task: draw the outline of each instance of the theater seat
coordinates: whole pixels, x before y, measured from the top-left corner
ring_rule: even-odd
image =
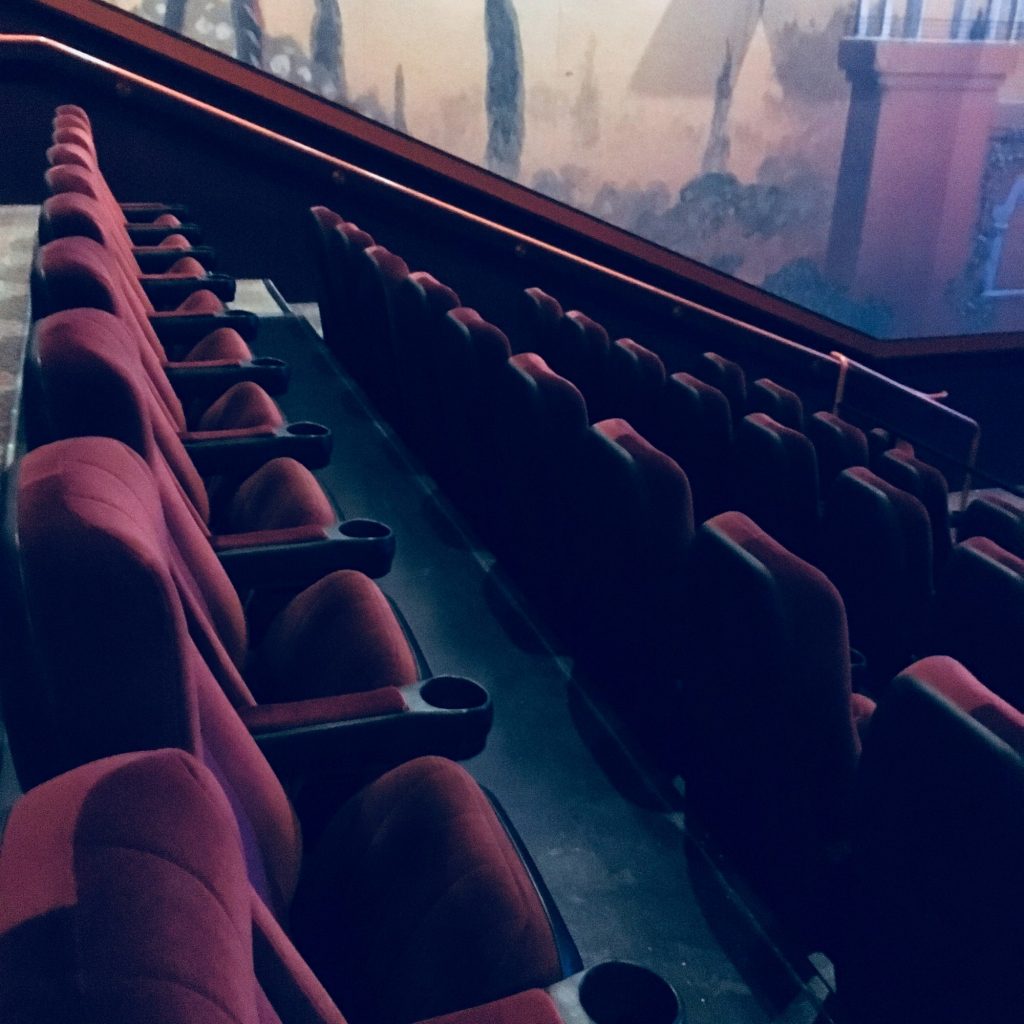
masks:
[[[1018,708],[1024,708],[1024,560],[985,537],[973,537],[955,546],[938,578],[926,649],[930,653],[949,655],[961,662],[989,688]]]
[[[829,412],[820,411],[813,414],[807,421],[807,434],[815,448],[819,470],[820,484],[822,495],[827,497],[833,482],[843,470],[856,466],[867,466],[869,462],[869,448],[866,436],[858,427]]]
[[[251,709],[259,701],[290,700],[406,686],[419,678],[417,660],[386,599],[370,579],[357,571],[343,570],[323,575],[292,599],[270,624],[258,647],[253,648],[241,600],[208,541],[181,511],[164,503],[151,473],[139,455],[113,439],[94,437],[55,442],[27,454],[19,467],[17,517],[21,565],[38,647],[44,651],[56,687],[75,679],[85,695],[99,686],[126,686],[125,671],[134,671],[142,691],[148,687],[147,675],[161,671],[180,688],[197,672],[203,672],[227,694],[236,709]],[[103,735],[110,704],[100,699],[88,709],[98,735],[83,734],[85,759],[110,752]],[[278,564],[269,584],[287,585],[287,566]],[[392,702],[398,691],[382,696]]]
[[[218,534],[332,525],[338,518],[323,490],[308,469],[289,458],[266,458],[258,470],[250,467],[219,483],[211,494],[181,439],[198,438],[202,444],[216,440],[273,440],[273,433],[258,415],[253,425],[246,425],[246,407],[254,404],[239,384],[209,410],[208,418],[223,410],[223,418],[240,426],[228,430],[180,434],[184,416],[172,392],[164,392],[162,404],[149,386],[152,378],[143,372],[139,349],[118,317],[97,309],[76,309],[54,314],[36,324],[34,343],[38,360],[39,394],[52,437],[108,436],[123,442],[143,456],[159,484],[166,506],[184,507],[209,540],[211,527]],[[236,395],[242,399],[240,409],[232,410],[229,402]],[[231,467],[230,451],[225,457],[224,467]],[[178,415],[166,415],[168,406]]]
[[[698,378],[715,387],[725,395],[729,401],[734,420],[739,421],[748,411],[746,373],[741,365],[714,352],[702,353],[694,373]]]
[[[537,1024],[560,1022],[550,995],[530,987],[558,981],[560,970],[545,914],[519,858],[483,794],[459,767],[437,759],[414,762],[373,783],[342,806],[337,819],[349,827],[343,839],[311,851],[305,872],[299,868],[298,830],[278,789],[242,772],[226,778],[206,744],[200,756],[169,748],[115,756],[79,768],[33,790],[13,810],[0,858],[0,1012],[9,1024],[78,1024],[101,1019],[109,1024],[159,1020],[165,1024],[221,1024],[225,1021],[337,1024],[406,1023],[511,995]],[[285,900],[274,901],[272,886],[297,887],[296,917],[305,902],[319,898],[325,931],[314,937],[289,931]],[[352,872],[313,879],[319,863],[334,856]],[[307,961],[329,958],[330,972],[317,978]],[[418,854],[395,871],[409,841]],[[475,1019],[503,1020],[485,1008]],[[261,858],[271,871],[260,877]],[[384,816],[391,828],[376,831]]]
[[[945,562],[952,548],[948,485],[945,478],[939,470],[915,456],[914,452],[903,448],[894,448],[883,453],[878,459],[876,471],[879,476],[918,498],[927,509],[932,527],[932,543],[934,564],[938,570]]]
[[[844,609],[838,592],[820,571],[791,554],[742,513],[728,512],[710,519],[697,531],[689,566],[691,600],[686,623],[689,653],[679,666],[678,757],[686,784],[687,807],[737,859],[773,900],[773,905],[805,926],[823,927],[832,912],[850,826],[850,811],[860,746],[859,728],[873,710],[873,702],[851,692],[850,657]]]
[[[852,643],[866,658],[866,686],[881,688],[923,648],[925,627],[932,593],[931,525],[925,508],[917,498],[879,478],[864,466],[844,470],[832,485],[823,510],[820,565],[844,598]]]
[[[819,523],[819,490],[816,457],[813,446],[804,434],[776,422],[764,413],[751,413],[743,418],[736,427],[734,446],[734,506],[748,515],[783,545],[807,560],[816,561]]]
[[[797,394],[768,378],[760,378],[751,385],[748,392],[748,409],[752,412],[763,412],[782,425],[798,431],[804,431],[804,419],[803,404]]]
[[[958,517],[956,527],[957,541],[963,541],[975,536],[987,537],[1009,552],[1024,558],[1024,509],[1009,500],[996,495],[985,495],[972,499],[965,510]]]
[[[1021,754],[1022,716],[985,692],[981,684],[948,658],[930,658],[911,666],[893,683],[875,715],[865,742],[858,782],[852,858],[853,874],[848,939],[843,953],[835,958],[838,993],[848,1019],[883,1024],[1010,1024],[1019,1020],[1024,998],[1024,980],[1018,967],[1024,954],[1024,880],[1020,868],[1024,855],[1024,761]]]
[[[732,500],[733,431],[732,416],[728,400],[721,391],[689,374],[680,372],[672,375],[663,388],[656,417],[657,424],[649,439],[685,470],[692,488],[695,521],[699,523],[730,507]]]

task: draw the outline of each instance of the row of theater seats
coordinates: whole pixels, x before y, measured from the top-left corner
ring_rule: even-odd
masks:
[[[1003,696],[1024,708],[1018,665],[1024,622],[1024,561],[977,534],[992,521],[1024,523],[1004,504],[976,500],[962,519],[959,545],[953,550],[946,483],[941,473],[881,430],[863,431],[828,411],[805,415],[798,395],[765,378],[748,385],[742,366],[710,352],[690,361],[693,372],[668,373],[659,356],[628,338],[613,343],[600,325],[535,288],[522,296],[530,314],[515,355],[506,334],[460,303],[455,291],[405,263],[355,226],[323,207],[312,210],[322,273],[325,339],[473,521],[480,532],[574,644],[576,652],[603,667],[614,688],[633,690],[628,667],[647,681],[679,675],[681,653],[673,642],[687,590],[685,564],[695,524],[730,508],[743,511],[785,546],[825,571],[844,595],[854,646],[865,660],[857,684],[875,690],[915,656],[932,653],[956,656]]]
[[[695,373],[667,374],[659,357],[631,340],[612,343],[599,325],[534,288],[528,291],[537,351],[513,353],[507,337],[428,273],[416,272],[354,225],[321,206],[312,210],[323,281],[324,338],[406,440],[424,459],[649,745],[685,778],[687,805],[805,937],[834,956],[843,994],[859,1021],[1014,1020],[1024,1004],[1020,985],[1000,973],[1024,948],[1015,920],[1021,911],[1024,715],[992,690],[1018,695],[1009,679],[983,683],[950,657],[931,656],[900,672],[914,655],[970,648],[1015,675],[1022,574],[991,540],[974,538],[952,547],[942,475],[878,430],[869,436],[830,413],[805,416],[797,395],[766,379],[747,388],[742,367],[709,353],[695,362]],[[855,691],[845,597],[856,641],[869,649],[871,697]],[[706,520],[696,531],[690,467],[704,489]],[[942,585],[932,607],[932,573],[942,562]],[[978,583],[961,566],[988,560]],[[831,488],[824,503],[819,498],[819,462]],[[1003,605],[998,622],[986,610]]]
[[[11,510],[4,584],[4,721],[19,780],[27,791],[11,812],[0,849],[0,1017],[5,1021],[409,1022],[428,1019],[556,1024],[562,1020],[682,1022],[672,987],[639,966],[609,962],[582,973],[578,951],[519,838],[499,807],[455,761],[482,748],[492,715],[487,693],[470,679],[426,678],[415,642],[369,574],[386,573],[394,540],[380,523],[341,520],[299,456],[322,462],[326,447],[295,450],[275,442],[282,422],[273,402],[245,373],[253,354],[225,311],[177,229],[157,248],[172,253],[166,273],[140,274],[133,237],[152,238],[172,214],[156,216],[143,232],[129,224],[98,170],[88,117],[78,108],[61,108],[55,120],[50,186],[75,171],[76,188],[59,192],[44,207],[33,294],[36,314],[22,407],[34,436],[7,475]],[[153,315],[147,287],[174,281],[174,316]],[[165,351],[153,323],[167,324],[190,353],[180,366]],[[192,372],[207,379],[184,408],[179,388]]]

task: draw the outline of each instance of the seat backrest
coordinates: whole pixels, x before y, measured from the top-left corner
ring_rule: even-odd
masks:
[[[944,564],[952,546],[951,528],[948,505],[949,501],[948,485],[943,475],[939,470],[915,456],[912,451],[897,447],[884,452],[877,461],[876,472],[883,478],[918,498],[928,511],[932,528],[934,565],[938,568]]]
[[[314,205],[310,210],[319,281],[318,293],[324,339],[328,346],[337,351],[344,350],[348,333],[352,330],[352,263],[355,253],[376,244],[371,236],[327,207]]]
[[[996,495],[984,495],[973,498],[957,519],[956,536],[960,542],[975,536],[984,536],[996,542],[1001,547],[1019,557],[1024,557],[1024,509],[1007,499]]]
[[[536,352],[545,359],[565,312],[558,300],[538,287],[530,287],[523,291],[520,306],[523,318],[523,325],[520,338],[513,333],[511,340],[515,352]]]
[[[552,370],[572,382],[585,398],[592,423],[614,413],[608,394],[608,367],[611,351],[611,339],[602,325],[577,309],[564,313],[557,329],[551,337],[550,356],[545,358]]]
[[[804,431],[804,415],[802,402],[797,394],[768,378],[760,378],[751,385],[748,392],[748,409],[752,412],[763,412],[783,425],[799,431]]]
[[[172,473],[178,489],[191,505],[199,522],[209,524],[210,506],[206,488],[182,443],[176,423],[169,422],[148,386],[151,379],[142,366],[141,349],[121,318],[100,309],[82,308],[58,312],[38,322],[33,333],[42,396],[55,437],[104,436],[119,439],[144,457],[155,475],[161,473],[161,464]]]
[[[928,652],[949,655],[961,662],[988,687],[1018,708],[1024,708],[1024,560],[985,537],[973,537],[955,546],[938,577],[927,642]]]
[[[805,435],[778,423],[763,413],[751,413],[742,419],[736,429],[734,445],[734,489],[735,507],[748,515],[783,545],[803,557],[812,560],[816,559],[819,521],[819,489],[816,456],[813,446]]]
[[[868,440],[862,430],[830,412],[820,411],[814,413],[807,421],[806,431],[815,449],[818,463],[821,493],[826,497],[833,482],[842,471],[853,466],[867,466],[869,462]]]
[[[228,792],[246,844],[250,879],[275,912],[284,912],[296,884],[301,843],[293,813],[281,785],[226,696],[225,687],[232,686],[235,704],[254,704],[203,608],[184,580],[154,482],[140,456],[106,437],[60,441],[28,453],[21,462],[18,480],[18,534],[22,576],[33,649],[37,652],[37,693],[48,709],[61,761],[52,765],[50,774],[115,753],[170,746],[189,750],[210,767]]]
[[[858,782],[852,858],[853,873],[848,940],[836,964],[838,986],[855,1018],[885,1024],[949,1024],[970,1020],[1008,1024],[1019,1019],[1024,999],[1024,979],[1018,967],[1024,954],[1024,788],[1024,758],[934,686],[937,675],[949,675],[943,659],[927,659],[896,679],[879,705],[866,738]]]
[[[932,593],[931,531],[926,509],[916,498],[876,476],[867,467],[854,467],[843,471],[832,485],[823,510],[820,565],[842,594],[847,610],[852,642],[865,656],[869,677],[882,686],[922,649],[924,628]]]
[[[649,349],[629,338],[620,338],[612,344],[607,365],[607,398],[613,409],[613,418],[625,419],[646,436],[656,424],[656,413],[667,378],[665,367],[659,356]]]
[[[344,1024],[343,1018],[249,885],[241,838],[231,806],[216,778],[202,763],[182,750],[163,749],[113,757],[81,767],[34,789],[14,806],[0,857],[0,1015],[11,1024],[29,1021],[68,1024],[102,1019],[114,1024],[157,1019],[178,1024],[218,1024],[228,1019],[249,1024],[285,1020]],[[290,985],[274,985],[275,977],[289,977]]]
[[[839,845],[849,837],[849,812],[860,746],[851,707],[850,663],[845,614],[839,593],[822,573],[784,548],[749,518],[738,512],[726,512],[709,520],[697,532],[690,557],[687,632],[689,652],[678,673],[681,683],[679,750],[689,806],[758,874],[796,906],[802,893],[829,886],[828,871]]]
[[[679,464],[686,472],[692,486],[695,521],[700,522],[728,508],[730,504],[733,437],[732,415],[727,398],[720,390],[685,372],[672,374],[662,391],[656,417],[657,426],[650,439]]]
[[[737,421],[748,412],[746,373],[741,365],[714,352],[702,353],[694,375],[718,389],[728,398],[733,416]]]

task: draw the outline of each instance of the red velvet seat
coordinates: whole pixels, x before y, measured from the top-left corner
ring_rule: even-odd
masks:
[[[728,399],[716,388],[687,373],[676,373],[669,378],[662,392],[656,416],[657,424],[649,439],[671,457],[685,470],[692,486],[695,522],[700,522],[730,507],[732,500],[733,424]]]
[[[137,293],[139,300],[153,312],[157,309],[172,309],[178,313],[216,313],[223,310],[224,302],[219,292],[230,298],[234,298],[234,284],[227,278],[212,279],[204,266],[191,256],[184,255],[173,263],[170,272],[163,274],[143,275],[133,254],[132,239],[114,209],[115,201],[102,184],[102,176],[77,164],[62,163],[51,167],[46,174],[47,185],[53,196],[76,195],[93,202],[105,233],[104,241],[117,258],[127,285]],[[158,284],[177,281],[176,286],[168,298],[157,303],[154,297]],[[183,247],[188,240],[178,235],[170,247]]]
[[[803,557],[813,561],[817,558],[819,519],[819,489],[816,456],[813,446],[805,435],[776,422],[764,413],[751,413],[743,418],[736,428],[734,444],[734,506],[748,515],[783,545]]]
[[[821,492],[826,498],[833,482],[843,470],[856,466],[867,466],[869,462],[869,449],[866,435],[857,427],[830,412],[818,411],[807,420],[807,434],[815,448],[819,470]]]
[[[163,504],[156,484],[141,457],[115,440],[92,437],[60,441],[27,454],[20,465],[17,506],[20,557],[36,649],[44,652],[42,671],[52,689],[60,694],[51,705],[63,716],[68,699],[87,703],[70,713],[92,725],[61,753],[85,760],[112,751],[107,733],[116,732],[121,718],[102,688],[139,687],[138,701],[150,706],[148,675],[172,685],[176,700],[198,672],[220,689],[243,715],[258,703],[388,689],[379,695],[384,708],[402,707],[397,689],[418,679],[417,661],[386,599],[371,580],[356,571],[330,573],[292,599],[271,624],[257,649],[251,649],[245,615],[239,597],[207,542]],[[72,698],[63,688],[81,686],[82,695]],[[61,721],[64,728],[75,729],[78,721]]]
[[[1001,547],[1019,557],[1024,557],[1024,509],[1011,501],[998,495],[986,495],[972,499],[965,510],[959,515],[956,525],[957,541],[963,541],[975,536],[984,536],[994,541]]]
[[[234,329],[222,328],[214,331],[196,345],[182,362],[172,362],[152,326],[145,309],[140,307],[133,293],[123,288],[102,246],[87,237],[74,237],[55,240],[39,249],[35,259],[36,291],[41,297],[36,307],[48,312],[89,306],[116,314],[126,325],[139,350],[139,355],[152,386],[173,417],[184,414],[167,376],[168,372],[214,367],[253,358],[249,347]],[[243,381],[242,393],[248,395],[244,419],[249,423],[275,427],[284,422],[280,412],[263,390]],[[224,419],[222,415],[202,409],[197,425],[204,429],[230,428],[244,424]]]
[[[945,478],[939,470],[915,456],[912,450],[904,448],[893,448],[879,456],[875,470],[879,476],[916,497],[923,503],[928,512],[932,528],[932,543],[934,563],[937,569],[944,564],[952,546],[948,485]]]
[[[459,767],[439,759],[423,759],[393,771],[348,800],[337,816],[349,831],[306,854],[310,872],[334,857],[353,871],[309,881],[299,867],[298,831],[279,788],[253,770],[221,770],[212,751],[226,747],[183,732],[194,752],[169,748],[114,756],[76,769],[35,789],[15,805],[0,856],[0,1011],[9,1024],[161,1021],[165,1024],[220,1024],[224,1021],[342,1024],[376,1021],[401,1024],[508,996],[506,1004],[475,1009],[475,1021],[553,1023],[562,1021],[549,994],[534,987],[556,982],[560,973],[544,910],[513,847],[483,794]],[[326,928],[314,941],[301,934],[290,937],[285,907],[298,882],[299,904],[320,896]],[[330,974],[316,977],[306,960],[331,960]],[[394,870],[410,840],[419,856]],[[286,898],[275,901],[273,887],[286,889]],[[384,816],[392,828],[375,831]]]
[[[756,380],[750,387],[748,393],[748,411],[753,412],[763,412],[782,425],[801,432],[804,430],[804,414],[802,401],[796,393],[766,377]]]
[[[837,987],[845,1017],[880,1024],[961,1024],[966,1021],[1007,1024],[1020,1020],[1024,983],[1019,967],[1024,950],[1024,789],[1024,717],[992,695],[961,666],[947,658],[929,658],[907,668],[880,703],[866,738],[858,780],[852,858],[854,882],[846,947],[835,959]]]
[[[748,411],[746,373],[741,365],[714,352],[709,351],[702,354],[694,373],[697,377],[721,391],[729,401],[734,420],[739,421]]]
[[[938,575],[926,649],[932,653],[949,655],[961,662],[989,688],[1018,708],[1024,708],[1024,560],[985,537],[973,537],[955,546],[945,566]]]
[[[697,532],[690,560],[689,652],[680,665],[679,756],[685,780],[687,805],[774,899],[776,906],[818,924],[832,910],[844,843],[849,839],[851,802],[860,746],[858,727],[872,710],[872,702],[851,692],[849,647],[842,598],[818,569],[794,556],[743,514],[729,511],[708,521]]]
[[[923,649],[924,630],[932,592],[931,526],[925,507],[915,497],[881,479],[865,467],[854,467],[842,472],[833,484],[826,500],[822,523],[820,565],[843,596],[849,621],[851,643],[865,655],[868,684],[881,687]]]
[[[330,525],[338,520],[333,507],[311,472],[293,459],[272,459],[254,472],[246,472],[229,482],[223,479],[211,494],[182,442],[182,436],[200,438],[263,436],[269,431],[258,416],[250,427],[247,423],[247,408],[253,405],[248,385],[237,385],[209,409],[200,426],[221,418],[239,426],[222,431],[206,430],[191,434],[182,431],[184,415],[169,387],[161,396],[152,385],[153,377],[144,372],[140,355],[144,350],[132,340],[122,320],[99,309],[71,309],[45,318],[37,324],[34,337],[42,401],[51,437],[106,436],[120,440],[142,455],[160,484],[166,505],[178,507],[184,521],[193,521],[208,537],[211,524],[221,534]],[[232,410],[232,399],[240,396],[242,409]]]
[[[346,363],[345,354],[357,341],[354,336],[355,322],[352,308],[354,291],[354,271],[353,264],[356,253],[375,245],[373,237],[326,206],[313,206],[310,210],[318,275],[318,295],[323,335],[326,343]]]

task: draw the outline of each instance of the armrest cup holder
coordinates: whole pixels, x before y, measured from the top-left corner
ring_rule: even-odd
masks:
[[[674,989],[664,978],[648,968],[626,961],[607,961],[569,977],[547,989],[565,1024],[685,1024],[684,1010]]]

